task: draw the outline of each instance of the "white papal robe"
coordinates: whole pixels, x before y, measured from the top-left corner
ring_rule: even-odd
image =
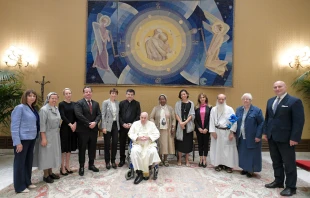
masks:
[[[130,157],[133,164],[134,170],[142,170],[144,174],[144,175],[148,175],[149,171],[149,166],[155,164],[159,163],[161,161],[157,150],[157,145],[155,141],[160,137],[160,134],[156,126],[153,122],[149,121],[146,122],[146,124],[142,125],[141,121],[135,121],[130,128],[128,135],[129,137],[132,141],[132,145]],[[137,140],[138,138],[143,136],[145,136],[150,138],[150,140],[145,141]]]
[[[235,114],[234,110],[229,106],[225,105],[224,111],[220,112],[217,107],[212,108],[210,116],[209,131],[211,135],[210,158],[212,166],[224,165],[229,167],[234,168],[238,167],[238,154],[235,136],[230,142],[229,137],[230,131],[235,132],[237,127],[237,122],[232,125],[230,130],[225,130],[216,128],[216,126],[222,128],[226,128],[229,123],[229,119],[232,114]],[[213,139],[212,132],[216,132],[217,135],[217,139]]]

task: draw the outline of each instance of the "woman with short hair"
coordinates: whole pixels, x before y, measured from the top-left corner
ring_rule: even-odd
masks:
[[[163,166],[161,165],[169,166],[169,164],[167,158],[168,154],[175,154],[175,146],[174,142],[175,132],[175,114],[174,110],[171,106],[167,105],[167,96],[163,94],[162,93],[159,97],[159,105],[155,106],[152,111],[150,115],[150,121],[154,122],[156,126],[160,132],[160,136],[158,140],[159,150],[160,157],[162,161],[159,165]]]
[[[118,137],[118,133],[120,129],[119,120],[119,103],[116,99],[118,94],[118,89],[114,88],[110,90],[110,98],[102,102],[102,123],[101,121],[102,126],[101,127],[103,131],[105,156],[106,167],[109,171],[110,168],[112,163],[112,168],[116,169],[117,167],[115,163],[116,156],[117,150]],[[111,141],[112,138],[112,146],[111,155],[110,153]]]
[[[262,114],[262,110],[252,104],[252,95],[249,93],[245,93],[241,98],[243,105],[236,109],[236,116],[238,117],[237,126],[236,136],[239,158],[239,167],[243,169],[241,172],[242,175],[246,175],[248,177],[252,177],[254,172],[260,172],[262,168],[262,158],[261,149],[262,145],[261,141],[262,133],[262,129],[264,121],[264,118]]]
[[[60,141],[59,128],[61,117],[58,108],[57,109],[58,94],[54,92],[50,92],[47,97],[45,104],[40,110],[39,114],[40,118],[40,136],[39,143],[38,141],[35,149],[36,153],[35,157],[38,157],[34,161],[34,166],[39,168],[39,170],[43,170],[44,174],[43,179],[46,183],[53,183],[55,179],[60,179],[60,177],[52,172],[52,168],[59,168],[61,164],[61,145]]]

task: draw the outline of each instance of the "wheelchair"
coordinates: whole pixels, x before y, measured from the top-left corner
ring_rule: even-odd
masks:
[[[130,142],[128,146],[128,153],[126,161],[127,161],[128,166],[129,170],[126,172],[125,176],[126,180],[131,180],[129,179],[135,178],[135,173],[133,165],[131,161],[130,155],[131,153],[132,146],[132,142],[130,139]],[[154,167],[154,171],[157,171],[153,173],[156,174],[156,178],[153,179],[157,179],[158,172],[159,168],[159,166],[157,163]],[[149,176],[152,175],[153,172],[151,168],[149,171]]]

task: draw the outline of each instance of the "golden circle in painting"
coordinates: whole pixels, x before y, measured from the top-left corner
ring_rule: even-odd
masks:
[[[127,50],[129,50],[133,56],[135,60],[142,64],[146,65],[146,67],[152,70],[157,70],[156,67],[161,67],[169,65],[176,61],[179,61],[178,58],[184,54],[186,46],[181,44],[186,43],[185,33],[183,29],[178,22],[171,19],[165,16],[150,16],[146,18],[139,23],[132,33],[130,44],[131,48]]]

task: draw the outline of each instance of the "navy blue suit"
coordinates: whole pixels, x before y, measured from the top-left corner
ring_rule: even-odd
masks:
[[[264,120],[261,109],[255,106],[251,105],[246,115],[244,123],[245,139],[244,140],[241,131],[241,126],[243,119],[244,107],[242,106],[237,108],[236,112],[236,116],[239,118],[237,122],[236,138],[238,147],[239,161],[239,167],[246,171],[251,172],[260,172],[262,168],[261,142],[255,142],[255,138],[261,139]]]
[[[267,135],[268,139],[269,147],[271,158],[273,162],[274,175],[276,183],[284,183],[284,172],[285,170],[286,179],[285,183],[287,187],[292,188],[296,188],[297,175],[295,151],[295,146],[290,146],[290,140],[298,142],[300,141],[305,120],[304,115],[304,110],[303,105],[301,100],[295,97],[291,96],[287,94],[280,102],[277,107],[276,111],[274,114],[272,107],[276,97],[269,99],[267,103],[265,121],[263,129],[263,133]]]

